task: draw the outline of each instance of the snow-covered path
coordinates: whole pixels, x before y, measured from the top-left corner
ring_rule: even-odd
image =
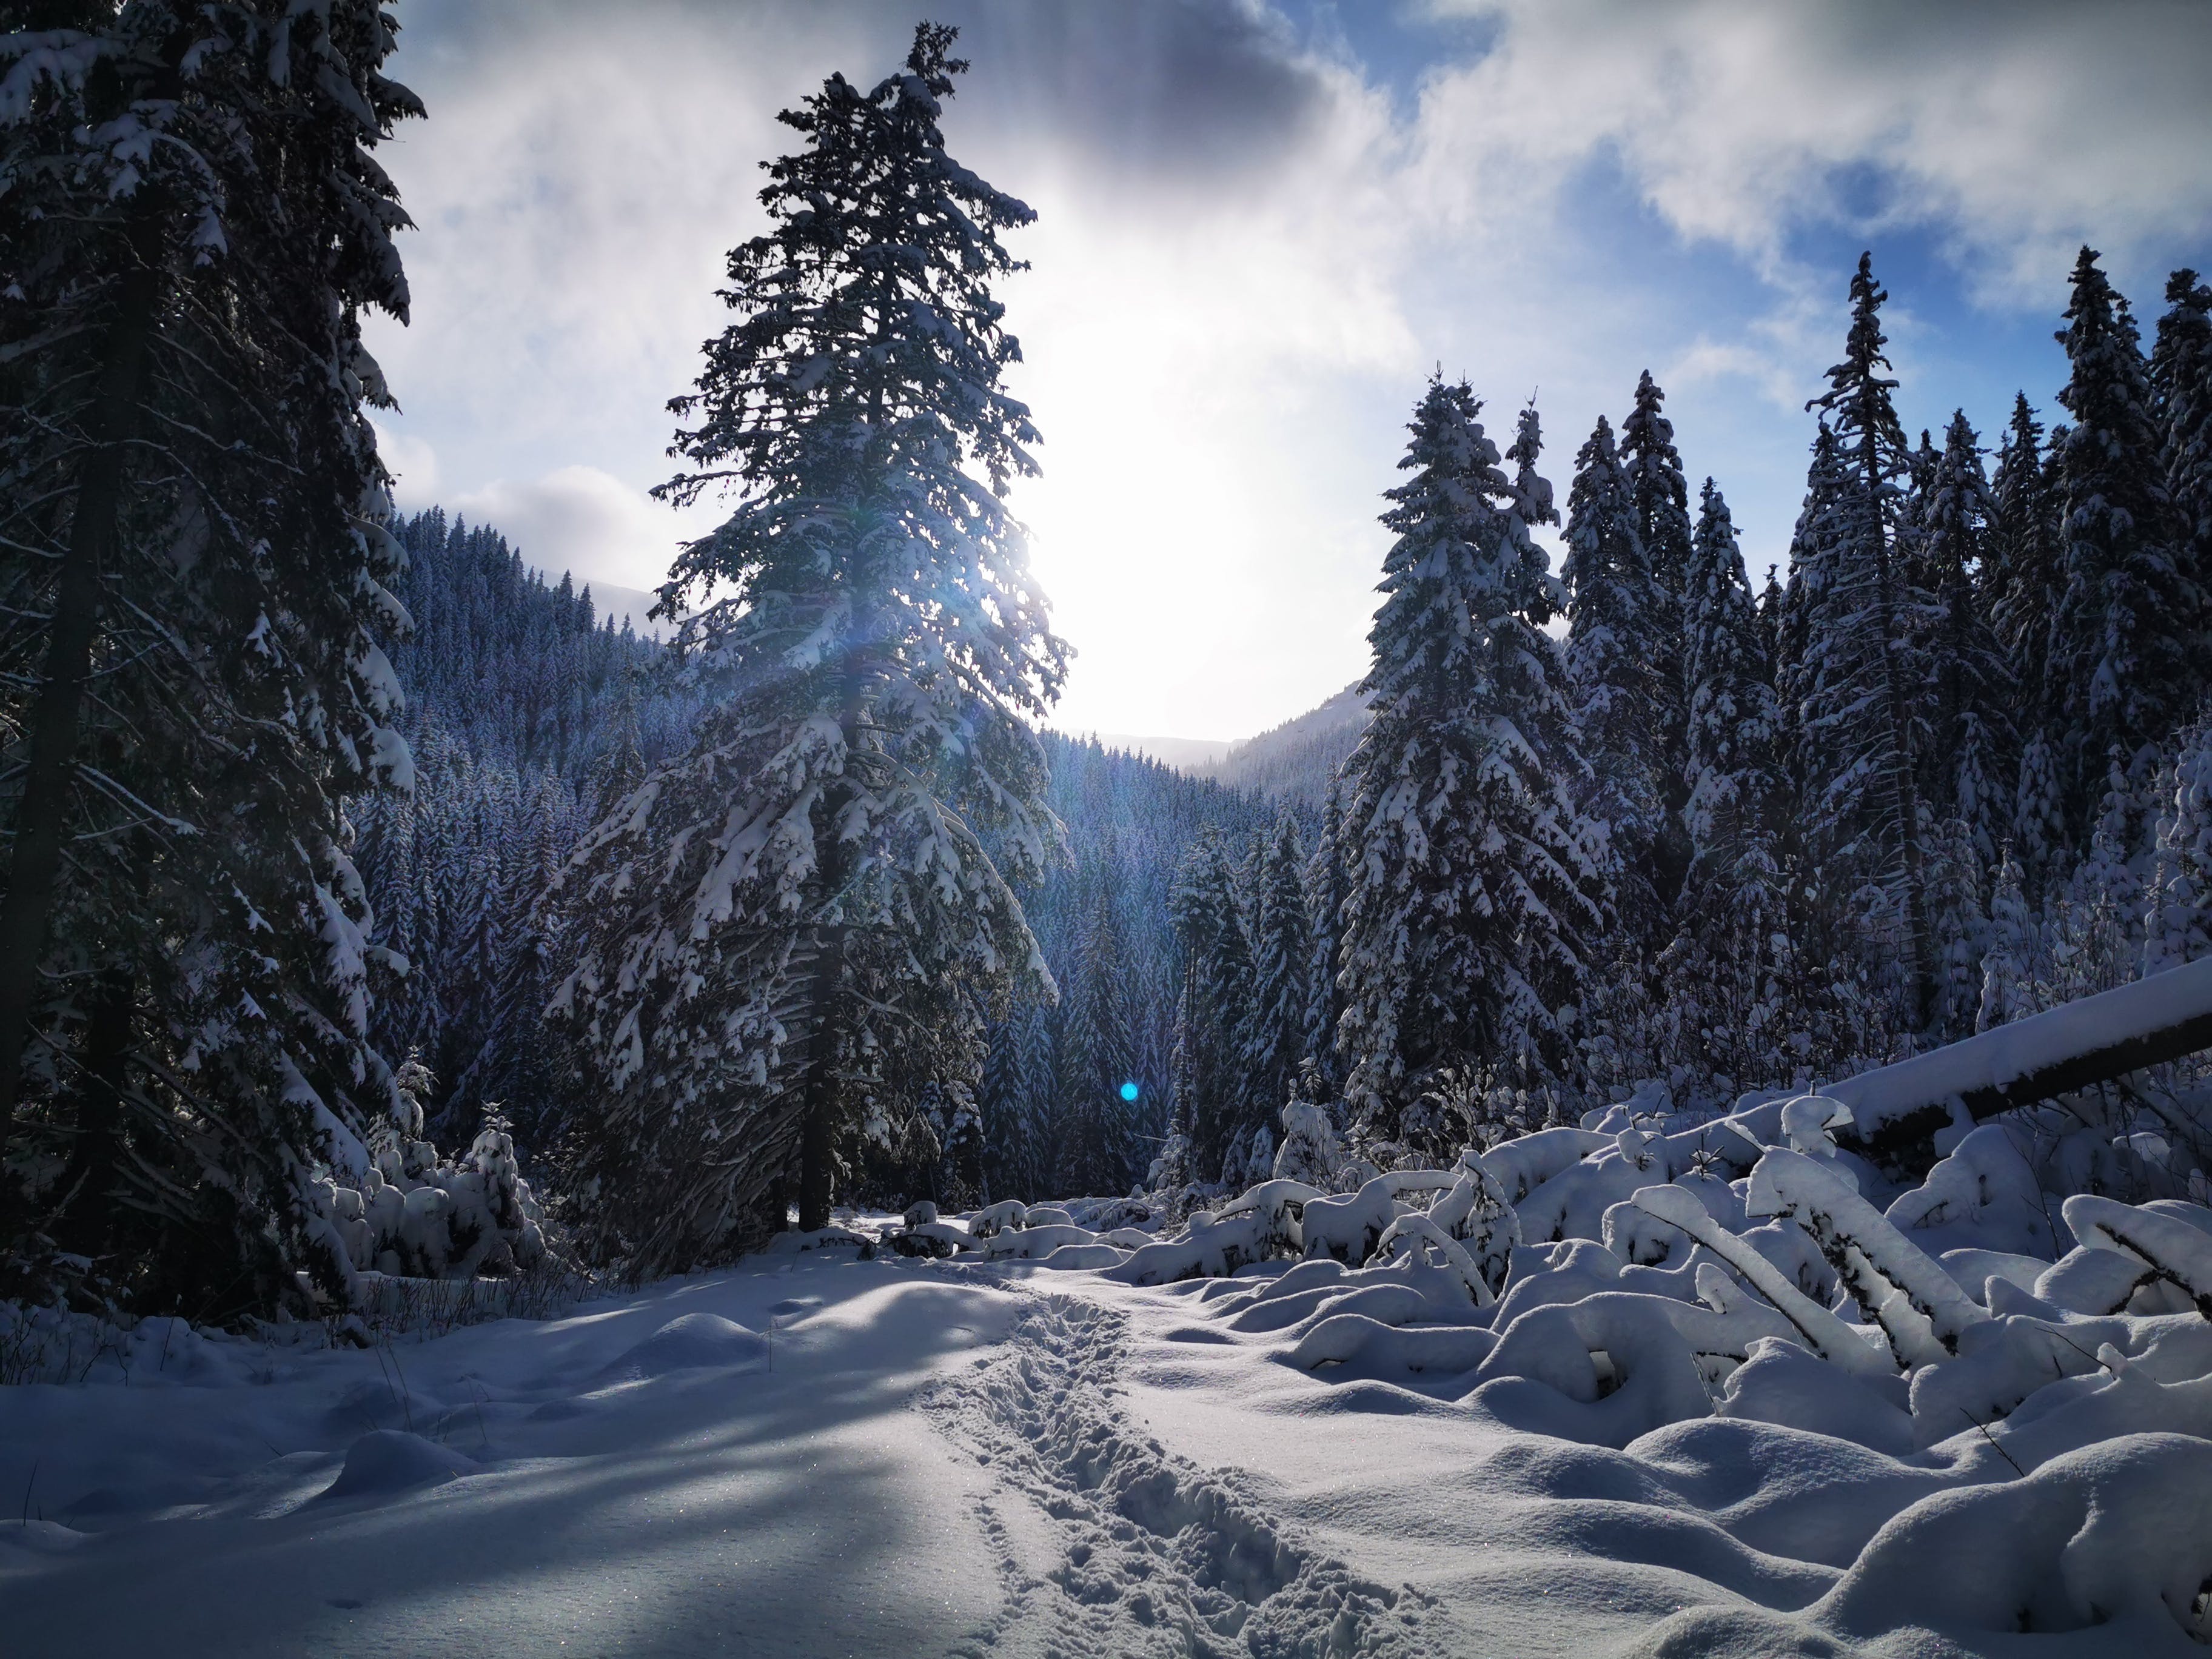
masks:
[[[509,1322],[379,1352],[285,1355],[183,1337],[133,1382],[0,1390],[0,1494],[46,1520],[0,1522],[0,1650],[14,1659],[131,1654],[599,1655],[1224,1656],[1652,1653],[2096,1655],[2195,1651],[2171,1624],[1951,1642],[1911,1628],[1853,1643],[1790,1617],[1835,1586],[1875,1526],[1911,1498],[1895,1480],[1936,1481],[1848,1443],[1751,1423],[1680,1424],[1623,1453],[1521,1431],[1465,1403],[1285,1366],[1251,1319],[1224,1318],[1225,1280],[1144,1291],[1046,1268],[804,1258],[664,1283],[546,1323]]]
[[[1178,1655],[1212,1651],[1267,1655],[1419,1653],[1421,1597],[1359,1577],[1304,1541],[1240,1490],[1240,1483],[1176,1455],[1129,1413],[1121,1377],[1129,1360],[1128,1316],[1087,1297],[1044,1289],[1031,1297],[1000,1352],[978,1360],[975,1376],[933,1388],[924,1404],[951,1438],[994,1477],[994,1489],[976,1510],[1000,1563],[1006,1595],[1000,1611],[962,1653]]]

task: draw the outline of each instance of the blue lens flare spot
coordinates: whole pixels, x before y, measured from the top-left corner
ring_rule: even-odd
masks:
[[[1121,1097],[1125,1102],[1134,1103],[1139,1099],[1140,1092],[1139,1086],[1135,1081],[1127,1081],[1121,1085],[1119,1091]]]

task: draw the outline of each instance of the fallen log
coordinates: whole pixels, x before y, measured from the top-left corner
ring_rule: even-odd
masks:
[[[1851,1107],[1856,1126],[1850,1138],[1858,1149],[1885,1163],[1917,1163],[1923,1150],[1932,1160],[1932,1136],[1954,1120],[1954,1103],[1976,1121],[2124,1076],[2128,1073],[2212,1048],[2212,958],[2207,958],[1996,1028],[1951,1045],[1823,1087],[1822,1091]]]

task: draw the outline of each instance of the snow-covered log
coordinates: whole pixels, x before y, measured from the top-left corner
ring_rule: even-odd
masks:
[[[1953,1102],[1976,1121],[2212,1047],[2212,957],[1991,1030],[1924,1054],[1828,1085],[1826,1093],[1850,1107],[1861,1144],[1874,1156],[1893,1158],[1908,1154],[1953,1120]]]

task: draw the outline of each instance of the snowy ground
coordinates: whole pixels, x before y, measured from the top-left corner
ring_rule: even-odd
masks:
[[[502,1322],[387,1350],[290,1354],[144,1330],[129,1382],[12,1388],[0,1396],[0,1495],[33,1517],[0,1524],[0,1596],[9,1656],[139,1654],[2151,1654],[2197,1650],[2164,1613],[2063,1635],[1933,1635],[1907,1618],[1855,1616],[1842,1579],[1881,1521],[1959,1474],[1771,1425],[1711,1419],[1669,1425],[1620,1452],[1516,1431],[1482,1405],[1295,1369],[1250,1291],[1283,1267],[1153,1290],[1019,1263],[857,1262],[841,1252],[660,1284],[551,1322]],[[2155,1455],[2210,1446],[2156,1436]]]

